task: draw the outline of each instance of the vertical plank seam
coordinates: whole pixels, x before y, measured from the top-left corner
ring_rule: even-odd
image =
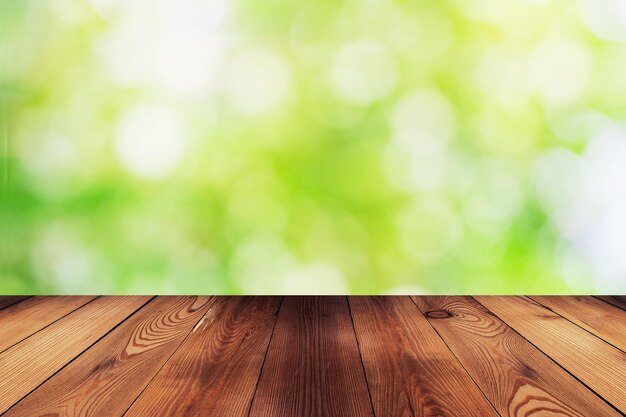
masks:
[[[1,416],[7,413],[12,409],[19,403],[48,381],[55,377],[59,373],[68,366],[108,335],[116,329],[123,323],[133,316],[140,310],[153,300],[156,297],[152,297],[147,301],[134,310],[129,315],[124,318],[118,323],[108,331],[96,340],[75,356],[69,361],[62,366],[55,372],[45,379],[39,384],[27,393],[14,403],[4,412],[0,416]],[[84,305],[86,305],[101,297],[97,297]]]
[[[370,383],[368,379],[363,360],[363,356],[361,350],[359,339],[356,333],[356,328],[351,308],[350,297],[346,296],[346,300],[348,307],[349,313],[356,342],[359,355],[359,359],[366,384],[368,393],[368,396],[373,416],[377,417],[375,409],[373,405],[373,400],[372,400]],[[411,408],[412,415],[415,416],[414,412]]]
[[[624,417],[625,414],[608,401],[601,395],[582,381],[576,376],[570,372],[567,368],[563,366],[540,348],[519,332],[512,326],[502,317],[498,315],[483,304],[478,300],[476,298],[472,297],[475,301],[485,308],[488,312],[496,317],[504,323],[508,327],[516,333],[534,347],[541,353],[554,363],[591,392],[607,404],[612,408],[618,413]]]
[[[96,296],[94,298],[70,311],[40,329],[18,341],[9,346],[4,349],[0,350],[0,354],[13,347],[20,343],[21,343],[37,334],[43,330],[54,324],[60,320],[91,303],[100,297]]]
[[[252,398],[250,401],[246,415],[249,417],[251,413],[253,404],[257,394],[265,364],[266,360],[271,344],[274,333],[280,312],[284,301],[284,297],[281,297],[280,302],[275,314],[275,318],[269,340],[264,355],[255,387]]]
[[[470,373],[452,350],[446,341],[432,324],[430,321],[421,310],[413,298],[413,296],[409,296],[409,298],[417,310],[419,314],[421,314],[428,323],[435,333],[440,339],[446,347],[452,356],[458,363],[474,384],[483,397],[492,408],[497,416],[502,416],[496,408],[492,402],[486,395]]]
[[[574,325],[583,330],[592,336],[609,345],[622,352],[622,353],[626,353],[626,352],[609,341],[608,341],[575,322],[570,319],[552,308],[541,303],[541,301],[537,300],[532,296],[527,297],[531,299],[542,307],[552,312],[567,321]],[[588,326],[591,327],[593,326]]]
[[[174,349],[172,353],[164,362],[160,368],[156,371],[152,377],[131,403],[129,405],[123,413],[122,416],[125,416],[131,408],[143,394],[153,382],[167,364],[175,354],[179,351],[181,347],[188,338],[193,332],[193,330],[200,322],[205,317],[206,312],[200,316],[194,327],[190,327],[189,331],[181,341],[178,346]],[[205,309],[211,305],[207,303],[204,307]]]

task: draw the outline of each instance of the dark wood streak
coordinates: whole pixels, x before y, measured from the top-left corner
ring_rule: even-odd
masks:
[[[626,296],[596,296],[595,298],[599,299],[623,310],[626,310]]]
[[[495,411],[411,300],[407,297],[351,297],[350,301],[355,325],[375,409],[377,416],[440,416],[477,417],[498,416]],[[447,310],[436,308],[434,312],[435,320],[445,322],[451,317]]]
[[[620,416],[617,412],[596,396],[499,319],[490,313],[480,304],[470,297],[412,297],[422,312],[437,310],[451,311],[451,318],[447,320],[430,319],[433,326],[500,414],[504,417],[520,417],[539,416],[550,412],[552,416],[584,417],[595,416]]]
[[[221,297],[207,311],[191,332],[181,347],[170,359],[125,415],[130,417],[165,416],[217,416],[242,417],[247,414],[261,369],[261,365],[268,345],[280,299],[276,297]]]
[[[0,296],[0,310],[13,305],[25,299],[30,298],[27,296]]]
[[[361,367],[358,349],[346,298],[342,297],[288,297],[283,302],[256,395],[251,410],[250,417],[348,417],[373,417],[365,377]]]
[[[207,297],[159,297],[147,305],[90,349],[31,394],[10,409],[6,417],[27,417],[44,416],[48,417],[77,416],[121,416],[183,340],[199,320],[214,299]]]

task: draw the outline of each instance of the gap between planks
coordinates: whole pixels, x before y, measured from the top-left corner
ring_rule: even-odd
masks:
[[[109,326],[95,318],[100,309],[109,312],[105,307],[116,299],[123,301],[124,297],[101,297],[96,298],[103,306],[90,302],[49,326],[41,330],[8,349],[0,354],[0,363],[7,362],[9,368],[24,364],[24,366],[19,366],[19,372],[9,369],[4,369],[3,376],[0,380],[0,392],[5,392],[0,398],[0,414],[6,412],[56,375],[63,369],[101,340],[144,306],[154,297],[131,297],[124,299],[129,302],[128,306],[131,311],[113,310],[110,317],[116,323]],[[100,325],[105,327],[101,334],[95,333],[95,336],[88,332],[78,338],[72,339],[71,344],[76,346],[77,352],[69,352],[67,348],[60,351],[49,347],[46,352],[44,348],[51,338],[53,342],[69,329],[79,332],[85,332],[85,326],[78,326],[79,323],[72,323],[85,313],[92,315],[87,317],[96,323],[100,321]],[[17,351],[33,349],[38,351],[38,355],[32,358],[27,364],[32,369],[24,370],[26,364],[20,357],[22,352]],[[71,326],[59,327],[67,321]],[[109,307],[119,306],[114,304]]]
[[[624,415],[626,408],[624,399],[622,395],[626,390],[626,359],[623,352],[601,339],[533,300],[527,297],[511,296],[507,297],[485,296],[475,296],[475,300],[528,342],[540,351],[548,358],[620,414]],[[603,353],[598,357],[611,364],[602,366],[606,373],[599,376],[597,364],[589,362],[589,357],[599,353]],[[572,335],[578,336],[584,343],[579,346],[572,340]],[[541,324],[552,329],[543,329],[541,333],[536,333]],[[607,378],[622,384],[621,388],[606,380]],[[569,349],[563,351],[563,343],[567,339]],[[563,324],[555,327],[553,321],[558,321]],[[565,327],[566,332],[560,332],[558,327]],[[554,333],[561,333],[560,337],[555,338]],[[521,306],[525,306],[526,310],[520,311]],[[525,316],[527,320],[521,320],[520,316]],[[623,366],[618,366],[621,359]],[[624,375],[623,379],[618,375]]]

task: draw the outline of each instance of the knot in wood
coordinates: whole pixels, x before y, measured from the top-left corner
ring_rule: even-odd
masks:
[[[432,310],[434,311],[429,311],[425,313],[426,317],[433,319],[443,319],[453,317],[453,314],[446,310]]]

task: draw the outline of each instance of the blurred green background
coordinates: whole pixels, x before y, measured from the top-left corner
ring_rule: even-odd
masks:
[[[452,0],[430,1],[352,0],[1,0],[0,5],[0,66],[2,158],[2,275],[0,293],[353,293],[625,293],[626,287],[626,3],[621,0]]]

